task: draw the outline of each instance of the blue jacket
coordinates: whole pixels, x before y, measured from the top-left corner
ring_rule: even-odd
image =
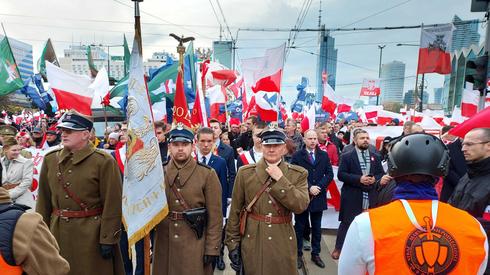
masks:
[[[222,192],[221,191],[222,197],[222,205],[223,217],[227,216],[226,215],[227,203],[227,198],[230,196],[229,193],[230,192],[228,188],[227,177],[227,168],[225,160],[222,157],[211,154],[211,156],[207,164],[209,166],[214,169],[220,181]]]
[[[315,161],[313,165],[309,159],[309,152],[304,148],[293,154],[291,164],[297,165],[305,168],[308,172],[308,189],[312,186],[316,185],[321,188],[321,193],[313,197],[310,194],[310,203],[308,209],[311,212],[318,212],[327,209],[326,189],[330,183],[333,178],[333,173],[331,164],[327,153],[317,148],[315,151]]]
[[[363,192],[368,192],[369,194],[370,205],[374,205],[375,201],[375,192],[374,185],[366,186],[360,183],[360,179],[362,175],[362,172],[357,153],[356,149],[343,153],[341,159],[338,171],[338,179],[344,183],[341,190],[341,203],[339,217],[339,221],[347,222],[350,223],[357,215],[362,213],[362,208]],[[374,176],[376,181],[379,181],[385,172],[382,166],[380,155],[369,150],[370,164],[370,174]]]
[[[236,172],[234,154],[232,147],[231,147],[227,145],[222,142],[220,142],[218,148],[218,155],[224,159],[226,163],[227,168],[227,174],[228,186],[227,190],[230,190],[229,194],[227,194],[229,199],[230,197],[231,199],[231,190],[233,190],[234,180],[235,180]]]

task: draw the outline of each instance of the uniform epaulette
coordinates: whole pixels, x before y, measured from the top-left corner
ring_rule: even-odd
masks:
[[[240,170],[246,170],[255,169],[256,167],[256,163],[252,163],[254,164],[249,164],[241,166],[239,169]]]
[[[107,156],[112,158],[111,154],[108,152],[104,150],[99,148],[95,148],[95,152],[103,156]]]
[[[209,169],[213,169],[213,168],[201,162],[197,162],[197,164],[204,167]]]
[[[300,166],[291,164],[287,164],[289,169],[296,170],[294,171],[302,172],[307,171],[306,169]]]
[[[58,152],[62,150],[63,148],[64,147],[60,147],[55,149],[49,150],[50,151],[45,154],[45,157],[55,152]]]

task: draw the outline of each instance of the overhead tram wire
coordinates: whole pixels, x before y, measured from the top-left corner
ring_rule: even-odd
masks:
[[[344,64],[354,67],[369,71],[378,72],[378,70],[376,70],[358,65],[351,63],[339,60],[340,59],[330,58],[327,56],[321,55],[313,52],[307,51],[293,47],[291,48],[311,55],[316,55],[321,57],[325,57],[328,59]]]
[[[219,0],[216,0],[217,5],[223,19],[223,21],[227,30],[229,35],[230,35],[230,38],[234,45],[234,39],[228,24],[225,16],[221,6]]]
[[[222,25],[218,15],[212,2],[212,0],[208,0],[211,6],[213,13],[214,14],[217,21],[219,25],[220,30],[220,34],[219,36],[221,41],[222,29]]]
[[[296,29],[301,28],[303,24],[310,7],[312,2],[312,0],[304,0],[304,1],[294,27]],[[291,31],[288,38],[287,42],[287,46],[285,56],[286,60],[288,56],[290,51],[290,47],[294,45],[298,32]]]
[[[166,23],[170,24],[174,26],[190,32],[194,34],[198,35],[207,39],[211,39],[212,40],[213,38],[194,31],[190,29],[174,23],[164,19],[158,16],[144,11],[140,8],[140,12],[147,15],[151,17],[159,20]],[[134,7],[119,0],[112,0],[115,2],[119,4],[127,7],[131,9],[134,9]]]
[[[422,25],[408,25],[406,26],[397,26],[375,27],[370,27],[348,28],[326,28],[325,30],[330,32],[365,31],[380,31],[389,30],[412,29],[418,29],[422,27]],[[299,29],[277,28],[240,28],[239,31],[260,32],[288,32],[292,31],[303,32],[318,32],[324,29],[318,28],[305,28]],[[424,24],[423,26],[424,28],[433,27],[439,27],[444,25],[448,23],[440,23],[436,24]],[[453,25],[459,25],[474,24],[476,20],[474,21],[470,21],[454,22]],[[478,20],[477,23],[482,23],[487,22],[486,20]]]
[[[355,24],[373,17],[385,12],[393,9],[400,6],[412,1],[413,0],[405,0],[407,1],[402,2],[390,7],[374,13],[372,14],[355,21],[346,25],[345,25],[340,28],[344,28]]]

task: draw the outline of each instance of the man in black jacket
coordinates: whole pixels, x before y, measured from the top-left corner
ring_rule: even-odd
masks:
[[[453,194],[448,202],[453,206],[466,211],[479,220],[488,236],[490,232],[490,167],[490,128],[476,128],[467,133],[462,144],[462,150],[468,167],[468,171],[460,180]],[[488,265],[485,274],[490,274],[490,265]]]
[[[305,228],[309,223],[309,218],[311,221],[311,229],[312,235],[311,240],[312,248],[311,259],[315,264],[321,268],[325,268],[325,264],[320,257],[321,247],[321,223],[323,211],[327,209],[326,192],[327,187],[333,178],[332,166],[327,153],[318,148],[318,137],[315,130],[309,130],[304,133],[304,139],[305,147],[293,154],[291,163],[305,168],[308,172],[308,189],[310,197],[310,203],[308,209],[302,213],[295,216],[295,228],[298,250],[298,269],[302,268],[303,264],[302,260],[303,250],[303,237]]]

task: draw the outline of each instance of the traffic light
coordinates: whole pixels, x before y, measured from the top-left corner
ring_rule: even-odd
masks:
[[[476,58],[475,60],[470,60],[466,62],[465,75],[465,81],[473,84],[473,90],[479,90],[480,92],[484,91],[486,87],[488,58],[489,56],[485,55]]]

